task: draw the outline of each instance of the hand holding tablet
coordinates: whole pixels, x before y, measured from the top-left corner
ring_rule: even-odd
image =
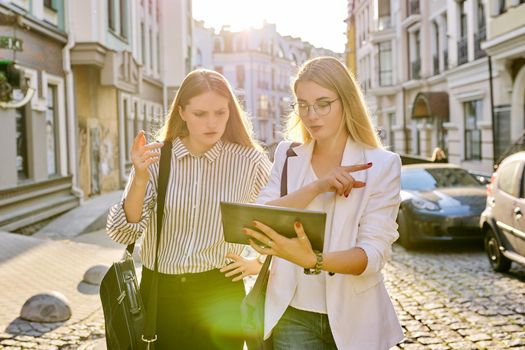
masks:
[[[316,211],[287,208],[254,204],[243,204],[237,203],[221,202],[220,205],[224,235],[225,241],[232,243],[249,244],[250,236],[242,232],[244,228],[249,228],[255,231],[260,231],[253,225],[253,221],[257,221],[270,227],[278,233],[288,238],[298,238],[294,226],[295,222],[301,223],[313,249],[323,251],[326,217],[326,213]],[[259,242],[264,245],[268,245],[269,242]]]

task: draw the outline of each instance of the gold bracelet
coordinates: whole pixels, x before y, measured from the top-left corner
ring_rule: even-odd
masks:
[[[312,268],[304,268],[304,274],[311,275],[316,275],[320,274],[323,266],[323,254],[320,252],[316,250],[314,250],[314,252],[316,256],[316,263],[314,267]]]

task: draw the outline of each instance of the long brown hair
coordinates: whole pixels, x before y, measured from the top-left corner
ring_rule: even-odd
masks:
[[[340,99],[343,107],[343,123],[350,137],[356,142],[365,146],[376,148],[381,148],[383,147],[372,123],[367,110],[361,90],[353,76],[348,70],[340,61],[333,57],[318,57],[308,61],[301,67],[293,84],[293,90],[295,95],[297,92],[297,87],[300,82],[310,81],[336,93]],[[289,117],[287,131],[288,135],[293,135],[298,128],[303,142],[309,142],[312,138],[310,134],[302,122],[299,116],[292,112]]]
[[[166,122],[159,132],[160,139],[164,141],[169,140],[173,140],[178,137],[182,138],[189,135],[188,129],[179,112],[179,105],[183,110],[189,103],[190,99],[201,94],[212,91],[228,99],[229,112],[230,114],[222,139],[234,143],[252,148],[261,149],[257,142],[253,138],[253,131],[252,126],[246,115],[239,104],[228,81],[222,75],[217,72],[205,69],[199,69],[191,72],[184,79],[171,105]]]

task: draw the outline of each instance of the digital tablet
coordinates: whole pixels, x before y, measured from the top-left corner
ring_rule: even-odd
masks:
[[[290,238],[297,237],[294,228],[295,221],[301,222],[314,250],[323,251],[326,217],[326,213],[318,211],[295,209],[272,206],[253,204],[245,204],[226,202],[221,202],[220,207],[225,241],[232,243],[249,244],[249,236],[241,231],[245,227],[259,231],[253,226],[252,221],[256,220],[267,225],[282,235]]]

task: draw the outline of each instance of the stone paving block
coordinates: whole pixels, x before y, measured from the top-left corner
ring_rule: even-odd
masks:
[[[64,294],[70,301],[72,305],[72,317],[68,322],[74,323],[87,317],[100,303],[98,293],[92,294],[84,294],[77,289],[85,271],[91,266],[98,264],[110,264],[121,256],[123,250],[119,249],[102,247],[90,244],[76,243],[69,241],[57,241],[43,240],[10,233],[0,233],[0,271],[2,271],[2,279],[0,283],[0,288],[4,286],[16,286],[14,293],[5,293],[6,297],[0,298],[0,331],[4,331],[12,321],[17,318],[24,302],[32,295],[47,291],[56,290]],[[27,331],[31,330],[30,326],[23,324],[20,326],[22,331]]]

